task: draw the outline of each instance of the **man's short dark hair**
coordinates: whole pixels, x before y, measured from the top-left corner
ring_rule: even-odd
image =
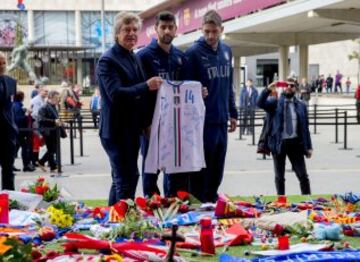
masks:
[[[20,91],[17,91],[14,97],[14,101],[18,102],[22,102],[24,99],[24,92]]]
[[[174,14],[168,11],[161,11],[163,12],[159,12],[156,16],[156,20],[155,24],[156,26],[158,25],[160,21],[173,22],[176,24],[176,20]]]
[[[295,83],[296,82],[294,78],[290,77],[289,77],[285,80],[288,82],[294,82]]]

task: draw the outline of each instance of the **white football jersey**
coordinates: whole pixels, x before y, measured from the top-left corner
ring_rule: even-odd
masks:
[[[192,81],[180,81],[176,82],[164,81],[157,94],[156,104],[152,123],[149,147],[145,163],[145,173],[155,173],[159,170],[164,170],[167,174],[197,171],[205,167],[203,144],[203,133],[205,113],[205,108],[202,96],[202,86],[200,82]]]

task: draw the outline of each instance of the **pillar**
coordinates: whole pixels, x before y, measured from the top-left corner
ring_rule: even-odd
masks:
[[[77,46],[81,46],[82,44],[81,24],[81,14],[80,10],[75,10],[75,45]]]
[[[28,32],[28,41],[32,41],[35,40],[34,37],[34,11],[32,10],[28,10],[27,12],[27,16]]]
[[[306,78],[308,81],[308,45],[300,45],[299,48],[299,82],[300,82],[302,78]]]
[[[241,80],[240,79],[241,68],[240,61],[240,56],[234,56],[234,64],[233,69],[234,67],[233,80],[234,90],[235,94],[239,94]]]
[[[77,58],[76,61],[76,77],[77,81],[76,81],[78,85],[81,85],[79,86],[83,87],[83,80],[82,82],[83,78],[82,65],[82,60],[81,58]]]
[[[289,74],[289,67],[288,60],[289,46],[280,46],[279,49],[279,80],[286,80]]]

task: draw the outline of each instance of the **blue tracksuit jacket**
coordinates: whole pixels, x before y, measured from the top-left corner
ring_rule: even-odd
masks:
[[[227,123],[229,117],[237,119],[237,112],[235,104],[233,88],[232,52],[230,47],[221,41],[216,51],[214,50],[208,45],[203,37],[201,37],[185,52],[186,62],[184,68],[184,79],[200,81],[204,87],[207,87],[209,94],[204,100],[205,101],[206,111],[205,124],[222,124]]]

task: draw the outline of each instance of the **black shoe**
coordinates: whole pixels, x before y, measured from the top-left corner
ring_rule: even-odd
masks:
[[[13,171],[18,172],[22,170],[20,169],[19,169],[14,166],[13,167]]]
[[[31,172],[35,171],[35,168],[32,166],[27,166],[23,168],[23,172]]]

